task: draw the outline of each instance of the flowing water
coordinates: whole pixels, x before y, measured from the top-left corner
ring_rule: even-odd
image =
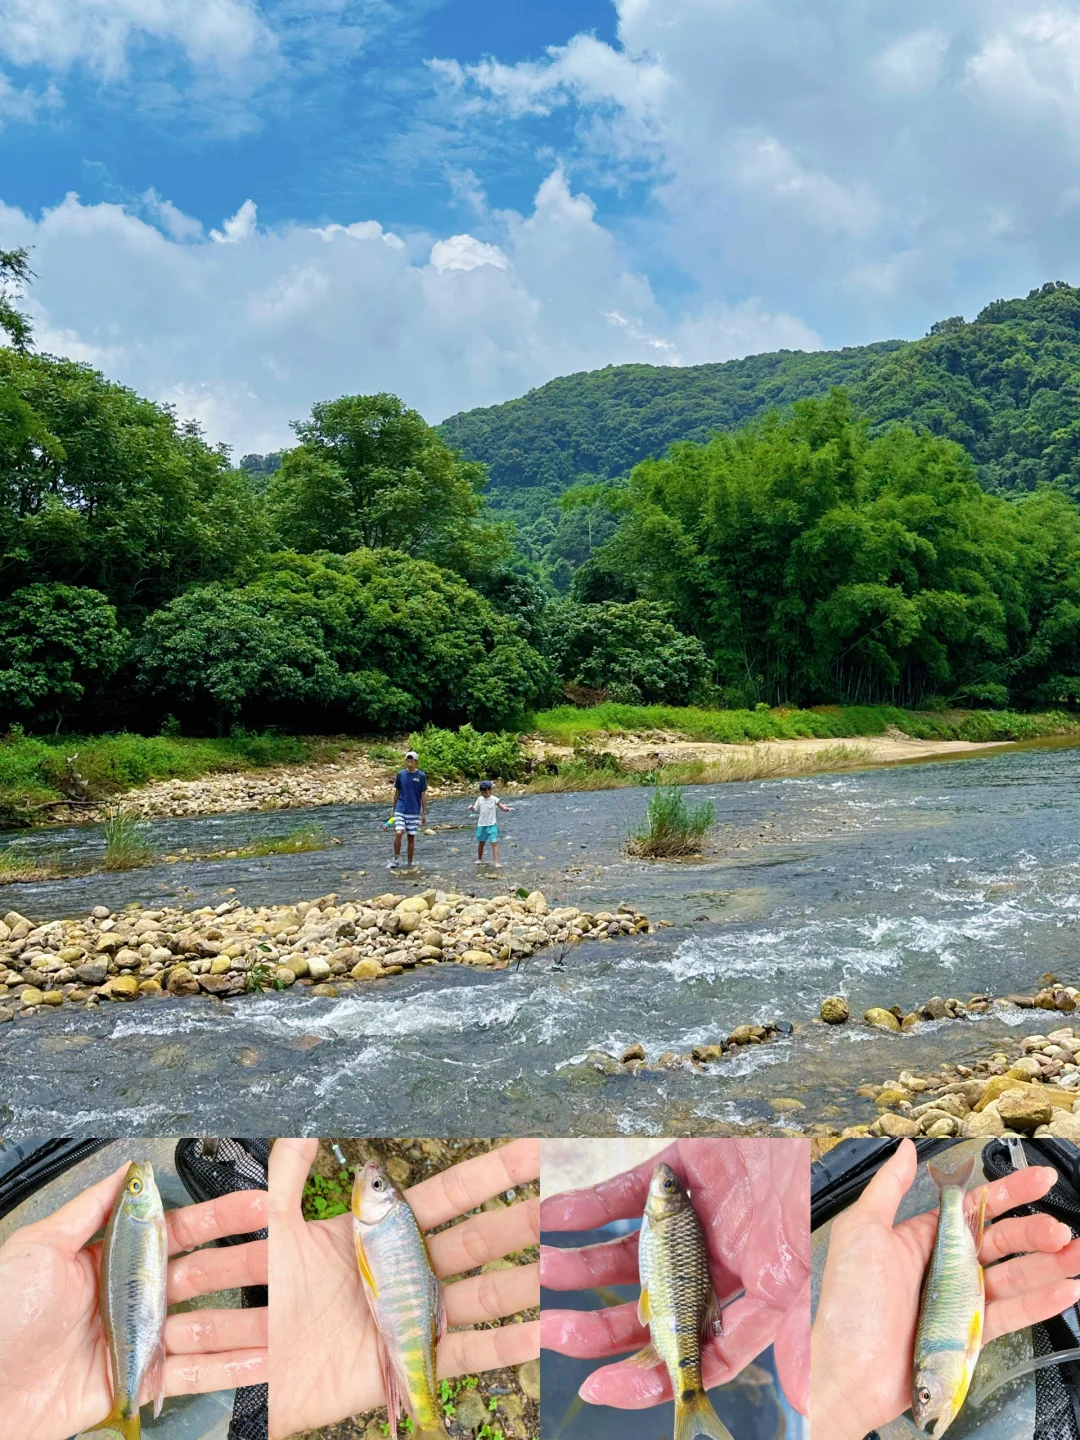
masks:
[[[1080,746],[1040,743],[938,763],[693,789],[717,805],[719,853],[704,862],[654,863],[627,860],[619,851],[626,832],[642,817],[649,792],[638,789],[518,798],[504,826],[503,872],[477,871],[464,799],[432,806],[436,835],[419,837],[420,872],[387,876],[383,810],[369,806],[154,822],[147,835],[157,852],[219,848],[315,819],[341,844],[297,856],[184,864],[7,889],[8,904],[35,917],[75,914],[99,903],[217,902],[234,893],[243,903],[285,902],[335,891],[344,897],[439,886],[491,894],[504,887],[541,886],[549,900],[597,908],[625,900],[672,925],[647,936],[582,945],[564,956],[544,951],[510,971],[487,974],[447,965],[372,984],[334,1000],[288,992],[231,1001],[170,1001],[53,1012],[0,1028],[0,1127],[11,1130],[74,1134],[133,1125],[159,1133],[214,1133],[226,1124],[247,1133],[536,1134],[710,1131],[769,1124],[775,1096],[800,1100],[799,1122],[868,1110],[851,1092],[862,1081],[978,1053],[1027,1020],[1021,1010],[929,1026],[903,1037],[810,1023],[824,996],[843,991],[857,1014],[871,1004],[914,1004],[936,995],[1028,990],[1047,969],[1072,982],[1080,976]],[[793,1021],[796,1033],[699,1074],[686,1070],[607,1078],[580,1063],[588,1051],[642,1042],[650,1056],[718,1039],[740,1022]],[[85,859],[101,843],[97,831],[79,828],[22,837],[26,847]]]

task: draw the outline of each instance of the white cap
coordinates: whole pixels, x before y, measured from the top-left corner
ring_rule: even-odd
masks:
[[[404,759],[409,760],[417,760],[418,756],[416,752],[412,750],[406,752]]]

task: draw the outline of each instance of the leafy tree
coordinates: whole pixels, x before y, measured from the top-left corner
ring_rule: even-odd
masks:
[[[230,468],[226,452],[206,445],[194,424],[179,424],[170,411],[110,382],[86,365],[0,348],[0,589],[13,590],[38,579],[55,579],[98,588],[124,610],[153,608],[193,581],[231,575],[265,547],[265,526],[248,476]]]
[[[626,703],[687,704],[711,699],[709,681],[711,666],[705,648],[697,638],[677,631],[665,606],[646,600],[637,600],[629,603],[565,604],[552,607],[550,620],[552,657],[565,681],[605,692],[608,698]]]
[[[270,503],[281,542],[306,554],[320,550],[347,553],[360,548],[391,548],[416,556],[425,556],[468,574],[483,573],[505,557],[508,544],[500,531],[478,524],[486,467],[460,458],[419,415],[390,394],[350,396],[314,405],[311,419],[294,425],[301,444],[285,454],[270,483]]]
[[[459,722],[471,718],[494,728],[518,721],[526,709],[548,698],[553,680],[544,660],[520,635],[517,627],[454,574],[395,552],[360,550],[347,556],[282,553],[271,557],[250,583],[230,590],[218,585],[196,587],[149,617],[138,647],[144,686],[170,706],[178,698],[190,707],[211,704],[217,723],[255,715],[328,724],[343,722],[383,731],[428,721]]]
[[[18,590],[0,604],[0,710],[9,718],[61,721],[115,673],[124,657],[128,637],[118,628],[116,613],[104,595],[92,589],[40,582]]]
[[[705,446],[675,445],[665,460],[643,462],[631,475],[624,523],[603,557],[645,596],[669,604],[679,626],[701,638],[731,699],[777,704],[834,701],[915,705],[937,692],[990,704],[1031,696],[1080,672],[1074,578],[1080,571],[1080,514],[1061,495],[1046,491],[1012,502],[984,493],[977,483],[971,459],[959,445],[898,425],[874,438],[854,416],[848,396],[837,390],[824,400],[799,402],[788,419],[774,414],[733,435],[718,435]]]
[[[0,250],[0,332],[6,333],[12,346],[17,350],[25,350],[31,341],[32,328],[28,318],[16,305],[24,286],[32,276],[29,266],[29,252],[23,247],[8,251]]]

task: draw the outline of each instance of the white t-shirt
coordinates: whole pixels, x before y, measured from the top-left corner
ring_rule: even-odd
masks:
[[[496,795],[479,795],[473,804],[476,811],[478,826],[489,826],[497,823],[497,808],[499,803]]]

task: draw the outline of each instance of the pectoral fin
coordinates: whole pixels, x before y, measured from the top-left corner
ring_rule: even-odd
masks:
[[[664,1363],[655,1348],[651,1343],[626,1359],[625,1363],[640,1368],[649,1369]]]
[[[647,1327],[650,1323],[651,1313],[648,1288],[642,1286],[639,1297],[637,1312],[639,1323]]]
[[[715,1290],[711,1288],[701,1322],[700,1335],[703,1342],[719,1337],[722,1333],[722,1314],[719,1300]]]
[[[981,1248],[984,1234],[988,1189],[984,1185],[977,1206],[971,1210],[967,1217],[977,1254]]]
[[[373,1298],[377,1298],[379,1293],[376,1285],[367,1259],[362,1240],[358,1231],[354,1229],[354,1240],[356,1256],[360,1273],[364,1284],[369,1290]]]

